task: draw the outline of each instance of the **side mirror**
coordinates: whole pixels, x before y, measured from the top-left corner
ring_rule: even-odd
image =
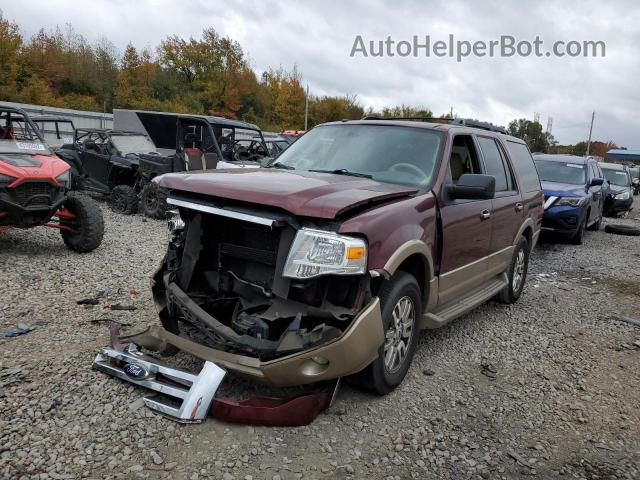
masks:
[[[495,195],[495,177],[490,175],[474,174],[463,174],[459,179],[457,184],[447,186],[447,192],[452,199],[458,199],[481,200],[493,199]]]
[[[593,178],[591,181],[590,186],[600,186],[604,184],[604,179],[602,178]]]

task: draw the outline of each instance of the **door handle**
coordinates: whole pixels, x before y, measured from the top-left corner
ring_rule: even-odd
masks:
[[[519,202],[515,204],[515,208],[516,212],[519,212],[523,210],[523,208],[524,208],[522,203]]]
[[[489,219],[491,215],[490,211],[485,209],[485,210],[482,211],[480,215],[483,220]]]

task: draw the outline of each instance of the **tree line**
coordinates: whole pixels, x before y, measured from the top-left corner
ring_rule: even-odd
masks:
[[[522,118],[511,121],[507,128],[507,133],[511,135],[525,140],[532,152],[556,154],[570,154],[580,156],[586,155],[587,151],[587,141],[582,141],[575,144],[564,145],[560,145],[550,133],[543,130],[543,126],[538,122]],[[605,158],[608,150],[620,148],[612,141],[605,142],[596,140],[591,142],[589,150],[589,155],[597,156]]]
[[[252,69],[240,44],[230,38],[221,36],[212,28],[205,29],[200,37],[185,39],[174,35],[166,37],[156,48],[137,48],[130,43],[121,54],[107,38],[91,44],[69,25],[49,31],[42,29],[30,38],[25,38],[16,23],[4,17],[0,10],[0,100],[110,113],[115,108],[120,108],[216,115],[257,123],[264,130],[300,129],[304,128],[305,94],[301,75],[295,66],[289,71],[279,67],[257,73]],[[385,108],[378,112],[363,107],[355,95],[331,96],[309,95],[309,126],[329,121],[361,118],[365,115],[390,116],[431,116],[431,111],[423,107],[399,106]]]
[[[130,43],[121,54],[106,37],[91,44],[68,24],[64,30],[58,27],[51,31],[41,30],[30,38],[25,38],[17,24],[3,16],[0,9],[0,100],[92,111],[110,112],[115,108],[119,108],[217,115],[257,123],[263,130],[304,129],[305,95],[301,74],[295,66],[289,72],[280,66],[257,74],[252,68],[240,44],[230,38],[221,36],[212,28],[205,29],[200,37],[185,39],[174,35],[166,37],[156,48],[139,49]],[[381,117],[434,117],[433,112],[426,107],[405,105],[386,107],[378,111],[363,108],[356,95],[328,96],[309,95],[309,126],[329,121],[361,118],[366,115]],[[508,125],[508,133],[525,140],[533,152],[585,154],[586,142],[562,147],[538,122],[517,118]],[[613,142],[592,142],[591,154],[603,156],[609,148],[617,148]],[[438,118],[451,118],[448,113]]]

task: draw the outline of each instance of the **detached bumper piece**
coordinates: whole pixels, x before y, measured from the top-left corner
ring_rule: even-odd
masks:
[[[218,398],[214,400],[211,411],[213,417],[225,422],[269,426],[299,426],[308,425],[323,411],[330,407],[336,397],[341,381],[337,380],[323,390],[317,390],[286,399],[258,396],[239,401],[225,398]]]
[[[183,370],[169,367],[161,363],[156,359],[140,352],[134,344],[130,344],[122,351],[111,348],[103,348],[95,358],[92,368],[140,386],[159,392],[163,396],[144,397],[144,402],[146,406],[181,423],[200,423],[205,419],[209,411],[213,398],[226,373],[223,369],[211,362],[206,361],[198,376]]]

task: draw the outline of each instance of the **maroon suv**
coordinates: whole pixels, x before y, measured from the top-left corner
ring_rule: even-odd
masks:
[[[376,119],[327,123],[310,130],[266,168],[171,174],[160,177],[159,184],[169,190],[168,203],[178,210],[181,218],[169,221],[172,237],[166,257],[154,278],[153,287],[162,325],[125,338],[155,351],[170,353],[179,349],[238,373],[276,386],[299,385],[346,376],[365,388],[384,395],[400,384],[409,368],[421,329],[441,326],[494,297],[511,304],[520,297],[527,274],[528,258],[539,234],[543,210],[543,197],[536,169],[526,144],[485,125],[476,126]]]

